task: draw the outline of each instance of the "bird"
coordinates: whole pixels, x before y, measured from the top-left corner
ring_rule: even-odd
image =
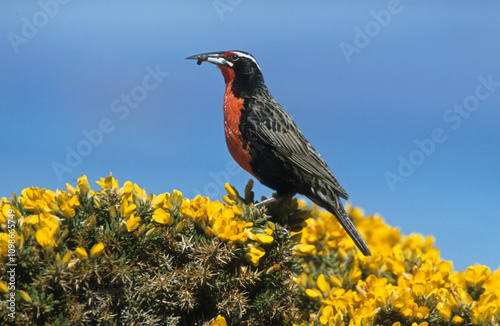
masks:
[[[191,56],[185,59],[196,60],[198,65],[207,62],[217,65],[221,71],[226,85],[223,105],[225,140],[230,153],[235,161],[264,185],[276,191],[277,195],[269,200],[302,194],[334,215],[362,253],[366,256],[371,256],[368,246],[348,216],[339,198],[348,199],[348,194],[341,186],[322,157],[306,139],[301,131],[288,113],[273,97],[266,86],[260,66],[254,56],[244,51],[233,50],[200,54]]]

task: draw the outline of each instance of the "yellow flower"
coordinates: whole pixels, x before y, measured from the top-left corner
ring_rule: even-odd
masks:
[[[321,293],[318,289],[312,288],[314,289],[306,289],[305,291],[306,295],[313,299],[315,299],[321,297]]]
[[[245,255],[245,259],[249,262],[255,267],[259,265],[259,259],[263,257],[265,254],[265,252],[263,248],[250,244],[247,248],[247,252]]]
[[[182,231],[185,225],[186,219],[182,219],[175,227],[175,232],[178,233]]]
[[[212,223],[216,222],[214,221],[219,214],[222,209],[223,209],[224,205],[221,203],[217,201],[213,202],[212,202],[206,205],[206,211],[208,219],[211,223]]]
[[[424,295],[426,286],[424,285],[426,284],[414,284],[412,288],[412,290],[413,294],[417,297],[422,297],[420,296]]]
[[[210,238],[214,236],[214,232],[212,228],[208,226],[207,225],[205,229],[205,233],[209,238],[210,236]]]
[[[236,202],[229,197],[224,195],[223,194],[222,198],[224,202],[228,205],[234,205]]]
[[[5,293],[9,292],[8,291],[8,288],[6,283],[2,282],[0,282],[0,292]]]
[[[64,216],[69,218],[70,217],[74,217],[76,213],[75,209],[73,208],[79,205],[78,196],[76,195],[71,196],[71,198],[68,198],[65,194],[62,200],[65,200],[60,204],[59,209]]]
[[[47,227],[42,227],[36,231],[36,238],[38,243],[44,248],[48,246],[52,247],[56,246],[55,239],[54,241],[54,236],[55,230],[52,230]]]
[[[458,303],[465,306],[470,305],[473,301],[472,297],[462,288],[457,288],[456,291],[455,299],[457,302]]]
[[[96,184],[101,186],[105,192],[116,191],[118,190],[118,181],[113,178],[111,172],[110,175],[104,179],[102,177],[99,182],[98,180],[96,183]]]
[[[440,302],[437,304],[437,308],[440,314],[445,320],[449,320],[451,316],[451,306],[449,302]]]
[[[365,215],[363,209],[362,209],[358,207],[353,207],[350,213],[350,216],[354,219],[362,219],[364,216]]]
[[[157,208],[162,207],[166,199],[166,194],[162,194],[157,196],[153,195],[152,196],[150,203],[152,207],[152,208],[156,209]]]
[[[69,262],[71,259],[71,253],[69,252],[67,252],[64,256],[62,260],[63,266],[67,267],[69,263]]]
[[[142,189],[136,184],[134,184],[133,187],[133,197],[141,202],[145,202],[147,199],[147,191],[146,193],[145,189]]]
[[[155,232],[156,228],[152,227],[154,228],[152,228],[146,232],[146,233],[145,237],[148,238]]]
[[[181,192],[177,190],[174,190],[172,195],[170,197],[170,201],[172,205],[172,207],[176,207],[176,208],[181,206],[183,197]]]
[[[77,179],[78,185],[78,187],[77,187],[81,194],[86,195],[88,194],[90,190],[90,186],[87,179],[86,175],[82,175],[81,177]]]
[[[182,215],[191,219],[193,219],[195,215],[195,213],[194,209],[187,205],[182,205],[181,209],[181,213]]]
[[[76,192],[76,190],[71,184],[67,183],[66,184],[66,189],[67,193],[74,195]]]
[[[233,204],[232,209],[235,215],[240,216],[242,215],[242,212],[240,207],[235,205],[234,206]]]
[[[104,249],[104,245],[101,241],[100,243],[94,245],[91,249],[90,254],[91,258],[95,258],[100,257]]]
[[[122,217],[126,217],[130,215],[134,212],[137,207],[137,205],[133,203],[131,204],[129,204],[129,200],[130,201],[128,197],[123,197],[122,200],[120,208],[120,212],[122,216]]]
[[[274,239],[273,237],[266,234],[259,234],[255,236],[255,240],[262,244],[268,244],[272,243]]]
[[[236,189],[228,183],[226,183],[224,187],[228,194],[228,197],[232,200],[236,202],[239,202],[239,195]]]
[[[227,324],[225,318],[220,315],[218,315],[216,319],[211,323],[211,326],[227,326]]]
[[[270,226],[265,228],[265,233],[268,235],[272,235],[274,231],[273,230],[272,228],[276,227],[274,225],[274,223],[270,222],[268,222],[268,226]]]
[[[88,257],[88,255],[85,249],[81,247],[77,247],[75,250],[75,253],[80,260],[86,260]]]
[[[316,283],[319,290],[326,295],[327,295],[330,290],[330,285],[326,280],[324,274],[320,274],[317,279]]]
[[[128,197],[131,195],[134,188],[134,186],[132,182],[130,181],[126,181],[121,188],[118,189],[118,195],[120,195],[122,197]]]
[[[32,300],[29,295],[29,294],[22,290],[20,290],[20,294],[23,299],[24,300],[29,303],[33,302],[32,301]]]
[[[351,269],[349,272],[348,276],[349,284],[355,285],[358,281],[359,280],[361,279],[362,273],[358,266],[358,264],[355,264]]]
[[[222,211],[222,215],[221,217],[226,220],[229,220],[234,218],[234,212],[231,208],[225,207]]]
[[[477,266],[472,266],[467,268],[464,276],[465,282],[464,286],[468,288],[473,288],[477,292],[481,291],[481,288],[491,273],[490,269],[486,266],[481,266],[475,265]]]
[[[12,218],[18,219],[21,217],[21,213],[19,211],[16,207],[6,203],[6,205],[5,203],[0,211],[0,225],[6,223],[8,218],[9,220]]]
[[[146,226],[147,225],[143,224],[139,227],[138,233],[139,235],[143,235],[146,231]]]
[[[131,232],[137,229],[139,225],[139,223],[141,219],[138,215],[136,218],[134,214],[132,214],[132,216],[131,214],[126,222],[127,231],[130,232]]]
[[[155,210],[152,217],[154,221],[155,221],[161,224],[165,224],[170,225],[173,223],[173,219],[170,214],[164,210],[160,208],[159,208]]]
[[[424,306],[420,306],[417,311],[415,315],[418,319],[426,319],[429,315],[429,311],[428,307]]]
[[[316,253],[316,248],[314,245],[306,244],[298,244],[294,246],[294,251],[299,253],[308,254],[312,255]]]

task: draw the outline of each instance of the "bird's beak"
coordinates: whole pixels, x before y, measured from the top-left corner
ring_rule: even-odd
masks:
[[[213,64],[220,65],[227,65],[228,63],[223,55],[221,55],[225,52],[216,52],[212,53],[208,53],[195,55],[185,58],[187,59],[197,60],[197,64],[201,66],[201,63],[205,61]]]

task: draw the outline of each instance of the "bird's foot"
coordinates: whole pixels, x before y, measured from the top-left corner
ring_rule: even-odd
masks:
[[[269,198],[268,198],[259,202],[254,205],[257,209],[258,208],[262,206],[266,206],[274,202],[283,198],[282,196],[274,196]]]
[[[261,202],[257,203],[253,206],[257,207],[255,208],[266,207],[267,211],[267,215],[268,214],[272,216],[279,212],[281,208],[288,200],[294,196],[294,194],[291,194],[287,195],[276,195],[261,201]]]

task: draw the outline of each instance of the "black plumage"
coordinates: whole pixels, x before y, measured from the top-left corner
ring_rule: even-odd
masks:
[[[263,76],[257,61],[248,53],[240,51],[227,51],[195,56],[188,58],[215,63],[222,69],[227,85],[235,99],[243,99],[243,105],[238,109],[240,114],[237,133],[244,150],[249,152],[251,173],[257,177],[264,185],[277,191],[279,196],[289,196],[298,193],[307,197],[320,206],[333,213],[364,255],[371,255],[367,245],[347,215],[340,201],[340,197],[347,199],[349,195],[340,185],[324,160],[306,139],[291,117],[276,100],[272,97],[265,84]]]

